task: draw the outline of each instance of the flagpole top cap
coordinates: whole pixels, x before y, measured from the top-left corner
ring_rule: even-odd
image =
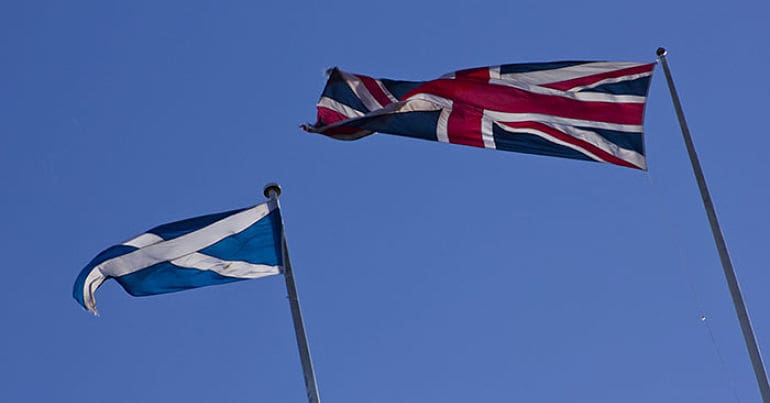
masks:
[[[282,190],[279,184],[272,182],[265,185],[263,192],[264,196],[268,198],[276,197],[276,198],[281,195]]]
[[[661,56],[665,56],[667,54],[667,50],[665,48],[661,47],[659,47],[656,52],[658,56],[663,57]]]

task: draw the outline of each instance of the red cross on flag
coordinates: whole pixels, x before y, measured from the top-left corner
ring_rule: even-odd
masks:
[[[336,68],[330,70],[327,84],[317,105],[318,112],[316,124],[302,126],[306,131],[323,134],[340,140],[353,140],[378,132],[485,148],[604,162],[646,170],[642,133],[643,115],[654,63],[612,62],[565,62],[503,65],[462,70],[426,82],[379,79],[344,72]]]

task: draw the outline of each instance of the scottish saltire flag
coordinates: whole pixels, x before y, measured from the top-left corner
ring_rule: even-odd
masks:
[[[105,280],[113,278],[132,296],[154,295],[278,274],[282,271],[282,223],[277,201],[272,200],[253,207],[197,217],[158,226],[132,239],[102,251],[82,270],[74,285],[74,298],[86,309],[96,314],[95,292]]]
[[[335,68],[330,70],[327,84],[317,105],[318,112],[316,124],[302,126],[306,131],[319,133],[341,140],[357,139],[375,132],[380,132],[456,144],[502,150],[605,162],[646,170],[642,132],[644,109],[654,63],[565,61],[548,63],[514,64],[461,70],[431,81],[403,81],[380,79],[345,72]]]

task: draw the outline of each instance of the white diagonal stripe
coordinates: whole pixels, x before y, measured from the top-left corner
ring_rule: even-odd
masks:
[[[331,98],[327,97],[322,97],[316,105],[327,108],[333,110],[342,114],[350,118],[359,117],[364,115],[365,113],[352,108],[337,101]]]
[[[570,126],[562,125],[550,124],[551,127],[575,138],[590,144],[609,154],[632,164],[642,169],[646,169],[646,161],[644,156],[632,150],[626,149],[608,141],[603,137],[598,134],[591,131],[579,129]],[[598,161],[606,162],[605,160],[582,147],[556,138],[549,134],[533,128],[515,128],[502,123],[497,123],[508,132],[520,132],[533,134],[546,139],[551,142],[559,144],[576,150]]]
[[[557,124],[572,125],[584,127],[590,127],[618,131],[636,133],[641,133],[643,128],[642,125],[633,125],[609,123],[592,120],[588,120],[558,117],[553,115],[532,113],[513,113],[485,110],[483,115],[497,122],[513,122],[534,121],[552,124]]]
[[[383,92],[389,99],[392,102],[398,102],[398,100],[384,85],[381,80],[377,80],[375,79],[374,81]]]
[[[639,78],[651,76],[653,72],[644,72],[646,73],[641,73],[612,78],[609,78],[598,81],[590,85],[583,86],[579,86],[572,88],[566,91],[574,92],[579,91],[586,89],[593,88],[606,84],[618,83],[619,82],[635,80]],[[640,98],[645,99],[646,97],[637,96]]]
[[[374,111],[383,107],[366,87],[362,80],[355,75],[338,70],[347,84],[355,94],[370,111]]]
[[[597,161],[606,162],[594,154],[577,145],[559,139],[545,132],[532,128],[516,128],[503,124],[497,123],[505,130],[512,133],[525,133],[535,135],[555,144],[558,144],[575,150]]]
[[[541,85],[556,82],[566,81],[578,78],[644,65],[644,63],[626,62],[590,62],[561,68],[518,73],[513,73],[501,74],[502,79],[537,85]]]
[[[321,127],[312,130],[316,132],[322,132],[340,126],[349,125],[362,118],[370,118],[382,115],[420,111],[434,111],[452,107],[452,101],[442,97],[421,93],[413,96],[403,101],[390,104],[380,109],[345,120],[340,121]]]
[[[160,242],[164,240],[163,238],[155,234],[151,233],[144,233],[130,240],[123,243],[123,245],[135,247],[140,248],[154,244]]]
[[[83,301],[87,310],[97,315],[95,296],[95,292],[107,278],[104,274],[103,274],[95,267],[90,272],[84,281],[83,290]]]
[[[628,103],[635,103],[644,104],[647,97],[634,95],[622,95],[605,93],[591,92],[576,92],[572,90],[567,91],[538,86],[522,82],[502,80],[500,79],[490,79],[489,82],[492,85],[504,86],[518,89],[529,92],[545,95],[555,96],[582,101],[593,102]]]
[[[83,293],[83,299],[86,309],[95,314],[97,313],[96,309],[95,292],[107,278],[99,269],[99,266],[95,266],[89,273],[84,282],[82,293]],[[144,233],[123,243],[123,245],[140,248],[163,241],[163,238],[151,233]]]
[[[270,201],[232,215],[193,232],[168,240],[151,245],[108,260],[95,267],[107,276],[116,277],[132,273],[162,262],[173,260],[198,251],[219,241],[229,236],[239,233],[266,216],[277,207],[274,201]]]
[[[228,261],[224,260],[200,253],[192,253],[171,261],[172,264],[181,267],[206,271],[212,271],[223,276],[244,279],[250,279],[280,274],[281,270],[281,266],[274,266],[261,264],[257,264],[241,261]]]
[[[592,131],[566,125],[551,124],[551,126],[575,138],[579,139],[596,147],[616,157],[632,164],[642,169],[646,169],[646,161],[644,156],[633,150],[623,148],[611,142],[604,137]]]

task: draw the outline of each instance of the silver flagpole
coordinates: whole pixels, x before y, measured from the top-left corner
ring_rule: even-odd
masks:
[[[666,58],[666,50],[658,47],[657,54],[662,65],[677,115],[686,147],[706,211],[726,279],[732,298],[760,391],[764,403],[770,403],[770,387],[760,352],[732,263],[729,257],[727,248],[715,211],[690,133],[670,71]]]
[[[282,254],[284,270],[284,274],[296,337],[298,347],[302,366],[307,395],[309,403],[320,403],[320,399],[314,372],[308,343],[300,308],[300,305],[294,280],[291,266],[285,234],[282,222]],[[278,197],[281,193],[281,189],[279,185],[275,183],[268,183],[264,189],[264,195],[278,204]]]

